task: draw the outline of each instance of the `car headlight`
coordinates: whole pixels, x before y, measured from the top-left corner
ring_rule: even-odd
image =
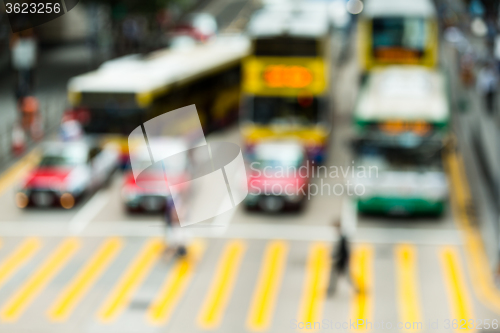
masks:
[[[73,195],[69,193],[63,193],[60,197],[60,203],[63,208],[68,209],[72,208],[73,207],[75,203],[75,199]]]
[[[293,195],[289,195],[285,196],[285,200],[292,203],[296,203],[300,201],[302,199],[302,195],[296,194],[291,194]]]
[[[25,208],[28,204],[29,202],[29,198],[27,194],[23,192],[18,192],[17,194],[16,192],[15,200],[17,207],[21,208]]]

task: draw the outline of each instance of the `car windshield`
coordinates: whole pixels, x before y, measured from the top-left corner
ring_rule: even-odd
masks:
[[[163,166],[168,174],[175,174],[173,175],[179,174],[185,171],[187,167],[187,162],[186,158],[172,158],[170,159],[164,160],[160,162],[156,162],[152,166],[149,160],[142,160],[138,166],[138,169],[147,169],[147,172],[163,172]],[[130,163],[126,168],[131,169]]]
[[[257,147],[255,162],[257,163],[252,165],[260,170],[265,168],[270,169],[282,170],[298,168],[302,164],[303,156],[295,149],[289,149],[282,147],[278,146],[273,149],[265,149],[270,147]],[[265,148],[263,149],[258,149],[260,148]]]
[[[73,166],[85,163],[87,156],[82,151],[78,150],[65,149],[58,154],[54,153],[49,153],[43,156],[38,166],[45,167],[68,166]]]

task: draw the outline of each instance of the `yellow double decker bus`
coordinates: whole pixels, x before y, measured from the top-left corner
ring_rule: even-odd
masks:
[[[310,158],[318,162],[323,162],[330,129],[328,94],[329,80],[329,21],[325,11],[307,2],[284,8],[265,8],[253,15],[248,26],[248,32],[251,38],[251,53],[243,62],[242,113],[240,126],[248,153],[252,154],[252,148],[260,141],[272,139],[291,139],[298,140],[304,144]]]
[[[367,0],[359,24],[359,53],[362,70],[366,72],[377,66],[394,65],[420,65],[432,68],[437,67],[438,57],[438,31],[436,11],[432,0],[413,0],[409,1],[393,0]]]

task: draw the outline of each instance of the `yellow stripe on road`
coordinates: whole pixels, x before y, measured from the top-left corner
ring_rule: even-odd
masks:
[[[9,188],[17,182],[26,175],[26,173],[37,164],[40,157],[39,151],[33,150],[13,165],[3,173],[0,177],[0,195]]]
[[[31,277],[21,287],[7,303],[2,310],[0,315],[3,321],[13,321],[17,319],[43,288],[60,270],[73,255],[80,246],[80,241],[74,238],[71,238],[64,241],[41,265]]]
[[[373,248],[368,245],[362,245],[357,247],[353,250],[351,262],[351,269],[353,281],[356,287],[361,292],[355,292],[353,298],[351,312],[351,320],[357,323],[356,331],[362,331],[367,329],[366,324],[367,322],[371,322],[372,314],[373,291],[372,284],[373,274],[372,270],[373,258]]]
[[[323,243],[313,243],[309,252],[306,269],[306,274],[303,287],[303,291],[298,314],[299,322],[310,322],[312,323],[321,321],[324,302],[328,285],[328,279],[331,265],[330,264],[329,247]]]
[[[197,241],[187,248],[187,256],[184,258],[179,258],[173,267],[159,293],[157,297],[149,308],[147,315],[149,321],[154,324],[163,324],[169,320],[175,307],[186,290],[194,274],[195,268],[200,260],[206,246],[204,242],[200,241]]]
[[[454,320],[456,319],[458,323],[457,332],[470,331],[470,330],[467,326],[469,320],[476,320],[472,312],[472,306],[466,285],[459,258],[458,249],[448,246],[443,248],[440,252],[442,267],[451,310],[451,319]]]
[[[209,292],[203,304],[198,320],[199,326],[205,329],[214,329],[218,327],[222,320],[224,311],[227,305],[236,280],[237,274],[239,268],[247,245],[243,241],[236,240],[228,243],[225,248],[223,255],[218,263],[215,275],[210,285]]]
[[[472,200],[467,178],[464,170],[463,159],[454,151],[447,153],[444,160],[448,173],[452,189],[450,192],[452,196],[454,219],[464,234],[468,271],[471,275],[473,287],[478,297],[486,307],[500,315],[500,290],[496,287],[482,240],[481,236],[476,227],[474,227],[467,213],[467,206]]]
[[[98,314],[99,320],[103,322],[109,322],[117,318],[120,312],[128,305],[131,296],[139,286],[151,269],[164,248],[164,245],[162,241],[158,239],[150,239],[143,247],[141,251],[137,256],[133,263],[129,267],[115,288],[108,297],[101,308]]]
[[[286,264],[286,260],[288,251],[288,244],[282,241],[273,241],[268,245],[264,256],[263,265],[259,275],[259,279],[254,294],[250,309],[249,315],[247,319],[247,327],[252,330],[261,331],[269,328],[276,301]]]
[[[7,282],[9,278],[15,274],[29,259],[31,259],[38,249],[40,248],[41,244],[38,238],[28,238],[9,256],[6,258],[0,266],[0,288]]]
[[[423,328],[420,324],[422,321],[419,294],[417,270],[417,252],[415,246],[407,244],[395,246],[396,278],[398,298],[398,305],[400,321],[405,324],[410,323],[412,326],[404,331],[413,332]]]
[[[50,319],[54,321],[61,321],[66,320],[80,300],[102,273],[116,255],[122,246],[122,241],[117,238],[111,238],[104,242],[94,255],[80,271],[72,282],[65,288],[51,308],[48,314]]]

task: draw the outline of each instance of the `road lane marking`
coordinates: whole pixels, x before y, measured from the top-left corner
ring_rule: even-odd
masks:
[[[467,213],[467,206],[472,200],[469,184],[465,173],[463,159],[461,155],[454,150],[445,155],[444,161],[447,168],[447,172],[451,186],[452,210],[455,217],[454,221],[462,232],[464,240],[466,252],[466,260],[468,268],[471,277],[473,289],[481,302],[487,307],[498,314],[500,314],[500,290],[496,287],[485,250],[481,235],[473,225]]]
[[[108,202],[110,197],[109,192],[105,190],[101,190],[94,195],[74,216],[69,223],[69,230],[75,234],[81,233],[91,221],[105,206]]]
[[[373,247],[365,244],[355,247],[353,250],[351,262],[351,271],[355,286],[360,289],[361,292],[354,292],[351,307],[351,320],[358,322],[360,319],[364,320],[364,323],[372,321],[373,289]],[[362,325],[358,325],[356,331],[360,330],[363,331],[367,330],[366,324]]]
[[[307,264],[302,296],[299,307],[298,317],[300,322],[312,322],[310,323],[321,321],[324,302],[328,285],[329,275],[331,265],[330,262],[329,247],[324,243],[313,243],[310,249]]]
[[[396,278],[398,298],[398,303],[399,315],[401,322],[406,323],[417,323],[415,328],[413,326],[409,329],[405,329],[405,331],[413,332],[419,330],[418,323],[422,323],[421,309],[419,295],[417,265],[417,251],[415,245],[405,244],[395,246]]]
[[[129,266],[127,270],[122,276],[119,282],[110,294],[99,311],[98,318],[101,322],[110,322],[118,317],[119,313],[128,305],[130,298],[145,278],[159,257],[164,247],[163,242],[159,239],[149,239],[136,257],[136,259]]]
[[[194,238],[234,239],[253,239],[270,240],[279,239],[289,241],[323,241],[329,243],[339,240],[332,231],[331,226],[300,226],[290,223],[267,223],[240,223],[228,225],[227,231],[219,234],[208,229],[218,229],[222,230],[225,228],[212,225],[206,225],[195,228],[191,227],[185,227]],[[350,241],[355,244],[399,244],[403,241],[417,245],[462,245],[461,232],[457,230],[386,228],[358,228]],[[161,221],[141,220],[115,221],[111,224],[103,220],[94,220],[78,235],[88,237],[164,237],[164,225]],[[68,223],[63,221],[51,223],[49,228],[38,221],[25,221],[21,224],[17,221],[1,221],[0,226],[0,236],[5,237],[24,237],[34,235],[52,237],[63,237],[73,235],[68,230]]]
[[[88,260],[86,264],[78,273],[75,277],[59,296],[49,311],[48,316],[53,321],[64,321],[69,317],[76,306],[85,294],[100,276],[112,261],[123,245],[122,239],[117,238],[112,238],[106,240],[95,253],[92,258]]]
[[[80,246],[80,241],[74,238],[69,238],[62,242],[58,247],[39,267],[36,271],[7,302],[1,312],[0,316],[3,321],[12,321],[16,320],[35,298],[38,294],[62,268],[69,260]]]
[[[170,318],[176,306],[189,285],[198,263],[200,261],[206,246],[205,242],[198,240],[188,247],[187,257],[179,258],[168,275],[157,297],[148,309],[147,318],[149,322],[156,325],[166,323]]]
[[[246,247],[246,243],[239,240],[234,240],[227,243],[222,256],[218,263],[215,275],[211,282],[207,296],[205,299],[198,318],[198,323],[201,328],[206,329],[214,329],[218,327],[222,321],[223,315],[236,281],[237,275]]]
[[[40,154],[37,149],[33,150],[18,161],[3,173],[0,177],[0,196],[9,188],[16,182],[17,182],[32,168],[37,164],[40,157]]]
[[[457,248],[449,246],[445,246],[440,251],[440,256],[446,288],[448,293],[449,304],[451,309],[451,321],[455,319],[458,320],[459,329],[456,329],[456,332],[471,331],[467,326],[469,319],[475,320],[472,309],[472,305],[465,282],[464,274],[461,267]],[[465,324],[462,329],[460,329],[461,325],[461,319]]]
[[[30,237],[22,242],[12,254],[5,259],[0,266],[0,288],[7,282],[9,278],[13,276],[23,265],[29,261],[40,247],[41,243],[38,238]]]
[[[287,243],[283,241],[272,241],[267,246],[264,256],[262,267],[259,276],[258,282],[254,292],[249,314],[247,320],[247,326],[250,330],[261,331],[268,329],[270,325],[281,283],[286,266],[286,261],[289,247]]]

